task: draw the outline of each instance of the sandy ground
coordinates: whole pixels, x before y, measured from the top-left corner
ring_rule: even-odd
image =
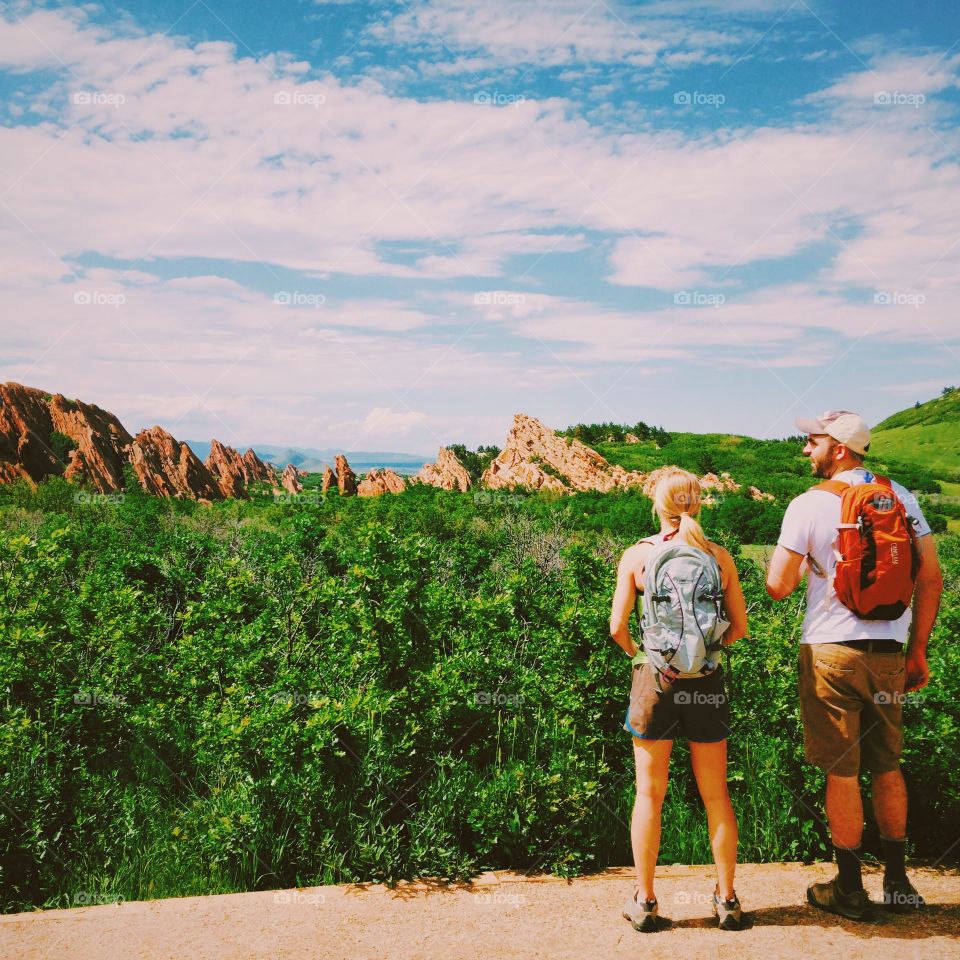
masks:
[[[920,868],[910,873],[929,905],[921,916],[896,917],[883,913],[877,923],[855,923],[817,911],[805,903],[806,885],[833,875],[832,865],[767,864],[741,866],[736,887],[753,925],[743,932],[721,932],[713,925],[708,898],[714,886],[710,867],[667,866],[658,871],[657,890],[662,913],[673,925],[655,934],[637,933],[619,912],[631,889],[632,870],[623,868],[580,879],[530,878],[502,872],[485,874],[471,885],[403,884],[392,890],[379,885],[352,885],[103,905],[0,916],[0,955],[4,960],[174,958],[193,960],[353,958],[552,958],[624,957],[679,958],[829,958],[833,959],[960,958],[960,873]],[[869,872],[864,882],[874,900],[881,897],[881,873]]]

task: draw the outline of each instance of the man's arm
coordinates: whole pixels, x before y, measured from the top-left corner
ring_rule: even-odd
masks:
[[[634,606],[637,592],[634,580],[634,570],[637,560],[637,554],[633,548],[628,548],[621,559],[617,573],[617,581],[611,608],[610,623],[610,634],[631,658],[640,649],[631,636],[629,628],[629,619]]]
[[[768,568],[766,586],[768,594],[775,600],[782,600],[789,596],[799,585],[806,571],[803,555],[788,549],[778,544],[775,549]]]
[[[926,654],[929,638],[937,616],[943,589],[943,579],[933,535],[926,535],[917,540],[920,563],[912,606],[913,614],[908,645],[906,652],[906,692],[921,689],[929,683],[929,669]]]

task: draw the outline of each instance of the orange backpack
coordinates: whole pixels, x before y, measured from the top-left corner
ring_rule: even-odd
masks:
[[[873,481],[855,485],[830,479],[813,488],[827,491],[841,497],[841,521],[838,528],[838,557],[834,578],[834,589],[839,600],[859,618],[867,620],[894,620],[902,616],[911,603],[919,566],[919,553],[914,529],[903,504],[887,478],[875,474]]]

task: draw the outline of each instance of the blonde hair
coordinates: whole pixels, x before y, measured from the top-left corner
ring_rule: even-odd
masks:
[[[656,485],[653,496],[653,509],[654,517],[662,517],[679,524],[677,539],[710,553],[710,544],[700,524],[695,518],[701,507],[701,489],[699,480],[694,474],[676,467],[661,477]]]

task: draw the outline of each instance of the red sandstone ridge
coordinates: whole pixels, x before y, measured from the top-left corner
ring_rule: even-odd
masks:
[[[337,484],[341,495],[355,495],[357,492],[357,484],[356,477],[347,460],[342,454],[337,454],[335,458],[335,472],[337,480]]]
[[[296,466],[292,464],[288,464],[281,474],[281,485],[287,492],[295,495],[301,493],[304,488],[299,476],[306,475],[301,473]]]
[[[274,482],[273,474],[269,467],[258,458],[255,452],[250,448],[242,457],[235,448],[226,446],[214,439],[211,443],[211,450],[205,464],[216,479],[224,497],[247,498],[247,486],[256,481],[265,481]]]
[[[561,437],[534,418],[517,413],[503,449],[482,474],[481,484],[490,489],[521,487],[536,490],[551,490],[560,492],[589,491],[606,492],[615,489],[642,485],[646,475],[611,464],[598,453],[575,438]]]
[[[337,486],[337,476],[327,464],[324,469],[322,481],[322,493],[327,493],[332,487]]]
[[[128,448],[130,461],[142,487],[146,492],[159,496],[204,500],[222,500],[224,495],[216,479],[207,467],[196,456],[186,443],[179,442],[159,426],[138,433]]]
[[[102,493],[113,492],[123,488],[124,448],[132,439],[115,416],[98,407],[11,382],[0,385],[0,480],[12,480],[22,478],[37,482],[49,476],[65,476],[67,480],[83,481]],[[54,434],[63,435],[55,440]]]
[[[469,474],[459,459],[449,448],[440,447],[435,463],[424,465],[416,476],[415,481],[448,490],[458,490],[464,493],[470,489],[471,481]]]
[[[375,468],[370,470],[357,487],[358,496],[377,496],[386,493],[401,493],[407,488],[404,479],[391,469],[381,469]]]

